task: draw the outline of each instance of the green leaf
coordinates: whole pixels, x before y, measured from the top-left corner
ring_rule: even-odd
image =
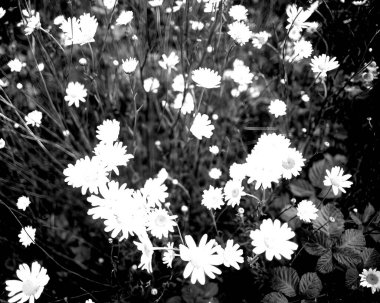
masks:
[[[346,271],[345,278],[345,283],[346,287],[353,290],[358,288],[357,282],[358,282],[359,273],[356,268],[350,268]]]
[[[288,303],[288,301],[286,297],[280,293],[278,292],[272,292],[268,294],[262,299],[262,303]]]
[[[349,230],[345,230],[340,240],[339,248],[345,248],[347,247],[356,250],[361,250],[366,244],[365,238],[362,232],[362,231],[355,229],[347,229]]]
[[[320,257],[317,262],[316,268],[319,272],[324,274],[329,273],[333,271],[333,265],[332,252],[330,249],[329,251]]]
[[[315,298],[319,295],[323,288],[322,283],[317,274],[312,272],[308,272],[310,273],[305,273],[301,278],[299,286],[300,293],[304,295],[308,298]]]
[[[312,185],[319,188],[323,188],[324,186],[323,182],[326,175],[326,170],[329,169],[329,170],[334,166],[331,162],[326,159],[322,159],[313,163],[313,164],[309,170],[308,174],[309,180],[310,180]]]
[[[352,249],[348,247],[344,248],[338,248],[333,252],[333,256],[336,261],[343,266],[347,268],[355,267],[358,263],[359,264],[362,260],[359,254]]]
[[[282,266],[283,267],[278,267],[273,270],[272,287],[275,290],[281,292],[287,296],[292,297],[296,296],[296,291],[298,288],[299,281],[299,277],[297,273],[293,268]]]
[[[318,212],[318,217],[313,221],[313,225],[314,229],[319,230],[325,233],[330,237],[337,237],[341,235],[344,229],[344,218],[342,212],[330,203],[323,206]]]
[[[380,254],[373,248],[364,248],[360,254],[364,264],[363,264],[365,268],[378,267],[380,266]]]
[[[307,241],[304,245],[304,249],[311,255],[317,256],[321,256],[327,252],[331,247],[332,245],[331,241],[328,236],[324,233],[320,231],[316,231],[309,243]]]
[[[372,204],[370,202],[366,207],[364,211],[362,221],[364,224],[368,223],[368,222],[371,218],[376,212]]]
[[[290,189],[293,195],[297,197],[309,197],[314,195],[315,194],[315,190],[313,186],[307,181],[303,179],[294,179],[290,184]]]

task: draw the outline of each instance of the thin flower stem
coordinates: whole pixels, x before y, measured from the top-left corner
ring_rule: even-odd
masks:
[[[161,247],[153,247],[153,250],[158,250],[156,251],[163,250],[168,250],[179,251],[179,249],[177,248]]]
[[[215,216],[212,210],[210,208],[210,212],[213,222],[213,224],[215,228],[217,234],[219,234],[219,233],[216,222],[215,217]]]
[[[320,206],[324,204],[323,203],[325,200],[327,196],[332,188],[332,186],[330,186],[328,191],[325,195],[322,201],[318,204],[317,208],[319,209]]]
[[[251,197],[255,199],[259,202],[261,202],[261,200],[257,197],[251,194],[245,193],[245,196],[247,196]]]

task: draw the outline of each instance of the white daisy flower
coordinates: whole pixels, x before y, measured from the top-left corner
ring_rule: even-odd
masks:
[[[98,22],[94,16],[90,16],[90,14],[82,14],[79,19],[75,18],[76,17],[65,19],[60,26],[60,27],[64,34],[65,46],[69,46],[74,44],[78,44],[83,45],[87,43],[95,42],[94,38],[98,26]]]
[[[211,88],[215,88],[220,87],[221,76],[219,76],[217,72],[212,70],[208,68],[200,68],[198,69],[193,71],[192,74],[192,80],[195,82],[197,86],[209,89]]]
[[[198,140],[202,140],[202,137],[210,138],[212,136],[214,128],[215,128],[211,123],[211,122],[206,114],[202,114],[198,113],[196,116],[190,129],[190,131]]]
[[[361,274],[359,274],[360,278],[360,284],[362,287],[366,287],[371,288],[372,294],[380,290],[380,272],[375,269],[369,268],[367,271],[365,268]]]
[[[230,7],[229,13],[230,17],[234,19],[236,21],[243,21],[247,20],[247,17],[248,11],[245,6],[241,5],[234,5]]]
[[[97,127],[97,133],[96,138],[102,142],[105,143],[112,143],[118,140],[120,129],[120,122],[116,120],[112,120],[106,119],[108,120],[104,120],[102,124]]]
[[[23,228],[22,229],[18,236],[21,244],[26,247],[35,242],[35,237],[36,229],[31,226],[25,226],[27,227]]]
[[[22,10],[22,12],[25,17],[25,21],[23,21],[25,26],[25,35],[30,35],[35,29],[39,29],[41,27],[40,18],[40,14],[37,12],[36,12],[33,10],[29,12],[26,10]]]
[[[212,168],[209,172],[210,179],[211,178],[216,180],[220,178],[222,174],[221,170],[217,168]]]
[[[70,106],[74,104],[77,107],[79,107],[80,102],[86,102],[85,98],[87,95],[87,89],[85,89],[84,85],[78,82],[70,82],[67,87],[66,90],[66,94],[67,94],[64,98],[64,100],[69,103],[67,104]]]
[[[307,28],[314,25],[313,24],[312,22],[306,22],[309,18],[318,7],[320,2],[316,1],[306,10],[304,10],[300,7],[296,7],[298,6],[294,4],[288,6],[286,10],[288,26],[287,24],[286,29],[295,28],[300,31],[304,28]]]
[[[31,202],[29,198],[30,197],[22,196],[18,198],[17,203],[17,208],[21,210],[25,211],[28,206],[29,206]]]
[[[169,56],[165,56],[167,55],[165,54],[162,55],[162,60],[158,61],[158,63],[162,69],[171,71],[169,70],[173,69],[176,70],[175,64],[176,66],[179,62],[179,57],[174,53],[176,52],[171,52]]]
[[[311,42],[307,41],[303,39],[299,39],[301,40],[295,42],[294,45],[294,52],[292,58],[295,61],[299,61],[305,58],[309,58],[310,57],[313,50],[313,46],[312,46]]]
[[[252,249],[255,254],[260,254],[265,252],[265,256],[267,260],[272,261],[273,257],[279,260],[283,257],[286,259],[290,260],[291,256],[298,246],[297,244],[289,240],[295,236],[295,233],[288,227],[287,223],[281,224],[279,220],[272,221],[271,219],[265,219],[260,226],[260,228],[250,232],[250,236],[252,239],[252,245],[256,248]]]
[[[117,5],[117,0],[103,0],[103,3],[105,7],[109,10],[112,10],[115,6],[116,3]]]
[[[3,149],[4,148],[6,144],[5,145],[5,141],[2,137],[0,140],[0,149]]]
[[[250,30],[248,26],[243,22],[236,21],[234,22],[228,26],[229,30],[228,33],[235,42],[241,45],[243,45],[247,42],[249,41],[253,34]]]
[[[8,62],[8,64],[7,64],[11,71],[12,72],[20,72],[22,68],[25,65],[18,59],[16,58]]]
[[[297,216],[302,220],[310,224],[311,220],[315,220],[318,216],[317,211],[318,213],[318,209],[315,206],[313,202],[308,200],[302,200],[297,206]]]
[[[260,31],[262,32],[254,33],[253,32],[251,39],[252,37],[252,44],[255,48],[259,49],[263,48],[261,47],[266,44],[268,40],[271,36],[271,34],[265,31]]]
[[[137,59],[132,57],[125,60],[122,60],[122,66],[123,70],[126,74],[133,73],[135,71],[138,64],[139,63]]]
[[[185,82],[184,78],[182,74],[178,74],[180,75],[175,76],[173,80],[172,87],[174,91],[178,92],[183,93],[185,88]]]
[[[335,57],[330,57],[325,54],[321,54],[323,55],[313,57],[310,64],[313,72],[317,74],[322,78],[326,77],[327,76],[327,72],[335,69],[339,67],[339,63],[337,62]]]
[[[230,76],[233,81],[241,86],[248,85],[252,83],[252,80],[254,76],[250,71],[249,67],[245,66],[244,63],[240,64],[235,64],[236,60],[235,59],[234,65],[234,69],[231,71]]]
[[[215,240],[210,240],[207,244],[207,234],[204,234],[201,239],[198,246],[196,245],[192,236],[188,235],[185,236],[185,240],[187,246],[180,244],[180,256],[182,260],[188,262],[186,266],[183,274],[184,278],[188,278],[191,274],[191,283],[195,284],[197,281],[204,286],[205,282],[206,275],[212,279],[214,279],[216,274],[221,274],[221,270],[215,266],[223,264],[223,257],[218,254],[219,246],[215,246],[216,243]]]
[[[190,113],[194,110],[194,99],[191,93],[188,92],[185,98],[183,98],[183,94],[181,93],[178,94],[175,99],[172,105],[173,108],[176,109],[180,110],[183,115]]]
[[[163,237],[167,238],[169,233],[170,232],[174,232],[174,226],[176,226],[176,222],[174,220],[178,217],[175,215],[169,215],[169,214],[166,210],[157,208],[151,211],[148,216],[147,228],[148,232],[149,230],[153,236],[159,239]]]
[[[153,246],[151,242],[147,236],[143,237],[141,237],[140,242],[134,241],[134,244],[138,247],[136,248],[142,252],[140,263],[138,267],[147,270],[148,273],[152,273],[152,258],[154,251]]]
[[[273,100],[272,100],[268,108],[269,112],[277,118],[280,116],[282,116],[286,115],[286,104],[284,101],[277,99]]]
[[[243,191],[244,189],[241,183],[241,180],[237,179],[232,179],[234,180],[230,180],[225,184],[224,188],[224,192],[225,200],[227,201],[227,205],[229,205],[233,207],[240,204],[241,197],[246,195],[247,194]]]
[[[190,20],[190,23],[192,30],[196,31],[200,31],[204,28],[204,24],[202,22]]]
[[[211,146],[209,148],[210,153],[214,154],[212,155],[217,155],[219,152],[219,147],[215,145]]]
[[[241,249],[239,244],[234,244],[234,240],[230,239],[226,241],[226,245],[224,249],[220,247],[220,251],[219,253],[223,258],[223,262],[224,266],[229,267],[231,266],[240,271],[240,267],[238,263],[243,263],[244,261],[243,254],[243,250]]]
[[[132,11],[125,11],[125,10],[121,12],[119,16],[116,20],[116,25],[125,25],[129,24],[132,20],[134,16]]]
[[[29,300],[29,303],[34,303],[41,295],[45,286],[49,282],[49,277],[47,274],[47,270],[43,267],[37,262],[33,262],[31,268],[26,264],[21,264],[16,272],[17,276],[20,280],[10,280],[6,281],[6,289],[9,293],[9,302],[15,303],[20,303],[25,302]]]
[[[26,115],[25,118],[26,124],[29,125],[37,127],[40,127],[42,118],[42,114],[40,111],[36,110],[35,110]]]
[[[53,24],[59,26],[57,25],[61,25],[65,20],[65,17],[62,15],[58,15],[60,16],[55,17],[53,21]]]
[[[143,83],[144,90],[147,92],[157,93],[160,86],[160,84],[157,78],[151,77],[147,78],[146,78]]]
[[[169,195],[167,192],[167,187],[164,183],[165,180],[163,180],[160,178],[149,178],[145,183],[143,188],[140,190],[144,198],[147,200],[148,206],[153,207],[157,206],[161,208],[162,205],[168,197]]]
[[[294,176],[298,176],[304,165],[304,163],[305,159],[304,159],[302,154],[294,148],[289,148],[284,152],[282,162],[282,172],[283,178],[287,179],[291,179]]]
[[[246,177],[246,173],[245,164],[242,164],[234,163],[230,166],[229,171],[230,178],[237,181],[241,181]]]
[[[172,268],[172,263],[175,257],[175,253],[173,249],[174,247],[174,243],[172,242],[168,242],[167,245],[168,250],[164,252],[162,257],[163,263],[167,265],[168,268]]]
[[[326,172],[327,176],[325,176],[324,185],[327,186],[331,186],[333,191],[334,195],[338,195],[340,191],[341,192],[345,193],[346,192],[344,188],[350,188],[352,184],[352,182],[350,181],[346,181],[352,176],[349,174],[343,175],[344,172],[342,168],[337,166],[334,166],[330,172],[327,168]]]
[[[224,205],[223,197],[222,188],[215,188],[211,185],[208,190],[203,190],[202,200],[201,204],[205,206],[207,208],[211,210],[214,209],[220,209],[222,205]]]
[[[148,4],[153,7],[158,7],[162,5],[163,1],[164,0],[151,0],[153,1],[148,1]]]

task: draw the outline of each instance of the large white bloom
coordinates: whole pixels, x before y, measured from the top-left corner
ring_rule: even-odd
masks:
[[[133,17],[133,12],[131,11],[125,11],[125,10],[121,12],[119,16],[116,20],[116,25],[126,25],[132,21]]]
[[[375,267],[375,269],[370,268],[367,270],[368,269],[363,269],[363,273],[359,274],[360,278],[360,284],[362,287],[366,287],[371,288],[372,295],[373,294],[380,290],[380,271],[377,271]]]
[[[161,207],[163,203],[165,203],[166,197],[167,199],[169,195],[167,192],[168,187],[164,184],[165,180],[165,179],[157,177],[158,178],[150,178],[145,182],[144,187],[140,190],[147,202],[150,207],[154,207],[156,206]]]
[[[100,142],[94,149],[94,153],[105,166],[107,171],[114,171],[119,176],[119,171],[118,166],[126,166],[129,160],[133,158],[133,154],[127,154],[127,147],[123,146],[122,142],[108,143]]]
[[[146,270],[150,273],[152,273],[152,259],[154,251],[153,246],[151,242],[147,236],[145,237],[141,237],[140,240],[141,242],[134,241],[134,243],[137,247],[142,253],[140,261],[139,268],[145,269]]]
[[[213,209],[217,209],[221,208],[222,205],[224,205],[223,197],[222,188],[215,188],[211,185],[208,190],[204,190],[203,192],[202,199],[202,205],[211,210]]]
[[[211,123],[208,116],[206,114],[202,114],[198,113],[196,116],[190,129],[190,131],[197,139],[202,140],[202,137],[210,138],[212,136],[214,128],[215,128]]]
[[[302,154],[294,148],[288,148],[283,155],[282,164],[282,172],[283,178],[287,179],[291,179],[294,176],[298,176],[304,164],[305,159],[304,159]]]
[[[84,196],[88,189],[90,193],[98,194],[98,188],[108,182],[107,174],[107,170],[104,164],[96,156],[90,159],[87,155],[85,158],[79,159],[76,161],[75,165],[69,164],[67,168],[62,172],[66,176],[65,181],[70,185],[75,188],[81,187],[81,191]]]
[[[250,236],[252,239],[252,245],[256,248],[252,249],[255,254],[260,254],[265,252],[266,259],[271,261],[274,257],[279,260],[283,257],[289,259],[298,246],[297,244],[289,240],[295,236],[295,233],[289,228],[287,223],[281,224],[279,220],[272,221],[271,219],[265,219],[260,226],[260,228],[250,232]]]
[[[229,267],[231,266],[238,270],[240,270],[238,263],[243,263],[244,261],[242,254],[243,256],[243,251],[237,243],[234,244],[234,240],[231,239],[227,240],[225,248],[221,248],[220,253],[221,256],[223,256],[223,262],[224,266]]]
[[[9,293],[9,302],[23,303],[29,300],[29,303],[34,303],[41,295],[45,286],[49,282],[49,277],[47,274],[47,270],[43,267],[37,262],[33,262],[31,268],[26,264],[21,264],[16,272],[16,274],[19,280],[10,280],[6,281],[6,289]]]
[[[108,120],[104,120],[102,124],[97,127],[97,133],[96,138],[101,141],[105,143],[112,143],[118,140],[118,138],[120,130],[120,125],[119,121],[115,120],[116,119],[112,120],[106,119]]]
[[[189,235],[185,235],[186,246],[181,244],[180,247],[180,256],[182,260],[188,262],[186,266],[183,274],[185,279],[191,275],[191,283],[195,284],[197,281],[204,286],[205,283],[205,277],[206,275],[214,280],[216,274],[221,274],[221,271],[215,266],[223,264],[223,258],[219,253],[218,255],[219,246],[215,246],[216,244],[215,240],[210,240],[207,244],[207,234],[204,234],[201,239],[198,246],[196,244],[193,238]]]
[[[158,208],[151,211],[148,216],[147,228],[148,232],[149,230],[153,236],[159,239],[163,237],[167,238],[169,233],[170,232],[174,232],[174,226],[176,226],[176,222],[174,220],[178,217],[175,215],[169,215],[169,213],[164,209],[162,209]]]
[[[219,76],[217,72],[212,70],[208,68],[200,68],[198,69],[193,71],[192,74],[192,79],[196,84],[197,86],[210,89],[211,88],[216,88],[220,86],[221,76]]]
[[[70,82],[67,87],[66,92],[67,95],[64,98],[64,100],[69,103],[67,104],[70,106],[74,104],[77,107],[79,107],[80,102],[86,102],[85,98],[87,95],[87,89],[85,89],[84,85],[78,82]]]
[[[313,72],[317,74],[322,78],[326,77],[327,76],[327,72],[335,69],[339,67],[339,63],[337,62],[335,57],[331,58],[325,54],[321,54],[323,55],[313,57],[310,64]]]
[[[243,45],[247,42],[249,41],[253,34],[247,25],[243,22],[236,21],[229,25],[229,29],[228,33],[235,42],[241,45]]]
[[[327,176],[325,176],[324,185],[327,186],[331,186],[333,191],[334,195],[338,195],[340,191],[344,193],[346,192],[344,188],[350,188],[352,184],[352,182],[350,181],[346,181],[352,176],[349,174],[343,175],[344,172],[342,168],[337,166],[334,166],[330,172],[327,168],[326,172]]]
[[[297,7],[297,5],[293,4],[288,6],[286,10],[286,13],[288,18],[287,20],[288,24],[286,27],[286,29],[294,28],[300,31],[304,28],[314,27],[314,22],[306,22],[309,18],[318,7],[319,5],[319,1],[315,1],[307,10],[303,10],[301,7]]]
[[[302,200],[297,206],[297,216],[302,220],[309,223],[312,221],[310,220],[315,220],[318,216],[318,210],[315,206],[313,202],[308,200]]]
[[[69,46],[73,44],[78,44],[83,45],[87,43],[95,42],[94,38],[98,25],[98,23],[95,17],[85,13],[85,14],[81,15],[79,19],[75,18],[76,17],[66,19],[63,21],[60,27],[64,34],[65,40],[65,46]]]

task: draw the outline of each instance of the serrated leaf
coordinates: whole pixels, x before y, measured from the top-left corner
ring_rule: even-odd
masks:
[[[330,249],[329,251],[320,257],[317,262],[316,269],[318,271],[324,274],[329,273],[333,271],[333,265],[332,252]]]
[[[326,159],[322,159],[313,163],[313,164],[310,168],[308,173],[309,181],[310,179],[312,185],[319,188],[324,188],[323,181],[326,175],[326,170],[328,169],[330,170],[333,166],[331,162]]]
[[[338,248],[333,252],[333,256],[336,261],[343,266],[347,268],[355,267],[355,266],[361,262],[361,258],[359,254],[354,250],[350,248],[346,247],[347,248]]]
[[[307,181],[303,179],[294,179],[290,184],[290,189],[293,195],[297,197],[309,197],[315,194],[315,190],[313,186]]]
[[[365,238],[362,232],[362,231],[355,229],[347,229],[349,230],[345,230],[340,240],[339,248],[343,248],[348,247],[355,250],[361,250],[366,244]]]
[[[318,212],[318,217],[313,221],[313,225],[314,229],[319,230],[325,233],[330,237],[337,237],[341,235],[344,229],[344,218],[342,212],[333,205],[334,204],[329,203],[329,204],[323,206]]]
[[[311,298],[315,298],[319,295],[323,288],[322,283],[317,274],[312,272],[308,272],[310,273],[306,273],[301,277],[299,287],[300,293],[304,295],[308,298],[311,299]]]
[[[356,268],[350,268],[346,271],[345,278],[345,283],[346,287],[350,288],[351,289],[357,289],[358,286],[357,285],[359,274],[359,273]]]
[[[364,211],[362,221],[364,224],[368,223],[372,216],[374,215],[376,211],[371,203],[369,203],[366,207]]]
[[[305,243],[304,245],[304,249],[311,255],[317,256],[321,256],[327,252],[331,247],[332,245],[331,241],[328,236],[324,233],[320,231],[316,231],[312,238],[311,237],[310,241]]]
[[[283,267],[278,267],[273,270],[272,287],[275,290],[284,294],[289,297],[293,297],[296,296],[296,291],[298,288],[299,281],[299,277],[297,273],[293,268],[282,266]]]
[[[349,212],[350,217],[355,223],[356,224],[359,226],[362,226],[363,223],[356,213],[352,211]]]
[[[367,268],[375,267],[375,268],[380,266],[380,254],[373,248],[364,248],[360,254],[361,258],[362,258],[364,267]]]
[[[272,292],[268,294],[262,299],[262,303],[288,303],[288,301],[286,297],[280,293],[278,292]]]

